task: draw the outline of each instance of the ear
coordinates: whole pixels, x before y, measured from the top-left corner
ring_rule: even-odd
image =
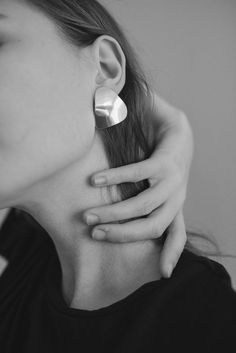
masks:
[[[125,84],[126,76],[126,59],[122,49],[120,45],[113,37],[106,35],[99,36],[92,45],[92,50],[97,69],[96,83],[99,87],[102,85],[113,89],[118,95],[123,88]]]

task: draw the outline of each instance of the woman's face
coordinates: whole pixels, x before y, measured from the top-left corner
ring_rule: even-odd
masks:
[[[58,35],[54,22],[38,11],[16,0],[0,0],[0,13],[6,15],[7,19],[0,17],[0,208],[11,207],[27,189],[44,180],[85,154],[92,142],[94,135],[93,97],[94,92],[93,75],[94,69],[90,60],[86,60],[86,49],[81,50],[73,47]]]

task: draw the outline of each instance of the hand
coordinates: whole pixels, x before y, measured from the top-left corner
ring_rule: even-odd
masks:
[[[184,248],[187,239],[183,215],[183,205],[185,200],[190,168],[193,155],[193,138],[192,131],[187,118],[183,112],[173,107],[157,95],[153,95],[153,104],[150,109],[149,115],[153,121],[156,134],[156,148],[150,158],[140,162],[106,170],[92,175],[92,182],[94,186],[101,186],[118,184],[126,182],[136,182],[147,178],[150,183],[150,187],[134,197],[111,205],[103,206],[86,210],[84,214],[84,220],[90,214],[98,215],[99,221],[93,230],[92,236],[97,239],[95,230],[105,230],[105,236],[98,238],[112,242],[126,242],[159,238],[168,227],[168,235],[161,253],[160,264],[162,274],[165,278],[170,276]],[[147,217],[121,224],[108,224],[112,222],[142,216],[147,214]],[[103,177],[107,180],[100,185],[96,184],[97,177]]]

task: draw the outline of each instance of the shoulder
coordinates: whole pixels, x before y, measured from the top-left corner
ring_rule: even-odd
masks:
[[[31,224],[21,215],[19,215],[12,209],[2,226],[0,233],[0,285],[16,281],[19,276],[23,276],[34,271],[38,268],[42,268],[50,257],[54,250],[54,246],[50,238],[44,230],[35,224]]]
[[[142,320],[141,327],[148,329],[149,338],[155,340],[159,331],[160,334],[158,342],[163,345],[166,349],[187,351],[187,349],[196,352],[230,351],[229,349],[235,342],[236,318],[236,293],[232,287],[230,276],[224,266],[217,262],[206,257],[195,254],[187,250],[184,250],[175,269],[169,279],[163,279],[151,283],[146,286],[146,295],[145,300],[140,301],[139,309]]]
[[[184,279],[187,281],[191,281],[194,279],[196,279],[198,283],[200,281],[205,284],[208,289],[216,287],[228,288],[232,290],[232,294],[236,294],[232,287],[232,281],[230,275],[226,269],[222,264],[217,261],[202,255],[198,255],[186,249],[185,249],[182,254],[178,263],[175,270],[174,270],[179,277]]]
[[[187,250],[184,250],[173,276],[173,282],[182,283],[182,292],[184,288],[185,293],[184,295],[192,298],[192,310],[200,313],[212,322],[217,319],[221,319],[221,325],[226,320],[234,320],[236,323],[236,291],[233,289],[231,277],[226,269],[223,265],[216,261],[201,255],[197,255]]]
[[[185,250],[184,251],[173,273],[171,278],[167,280],[163,294],[165,301],[163,301],[162,320],[162,324],[165,324],[168,331],[176,340],[180,340],[179,335],[184,335],[186,343],[191,345],[193,341],[196,348],[198,343],[199,351],[218,351],[219,346],[224,351],[235,345],[236,315],[236,293],[232,286],[231,278],[225,267],[216,261],[203,256],[197,255]]]
[[[220,285],[226,286],[232,288],[232,281],[230,275],[226,269],[222,264],[217,261],[202,255],[198,255],[188,250],[184,250],[183,254],[180,259],[180,267],[185,268],[185,272],[189,273],[191,275],[195,274],[202,279],[204,278],[208,279],[207,283],[217,283]]]
[[[47,233],[43,234],[41,230],[36,227],[32,227],[28,224],[26,225],[22,219],[18,219],[12,214],[8,221],[0,231],[0,255],[2,259],[2,272],[0,276],[0,317],[8,317],[12,319],[16,312],[26,318],[29,311],[32,306],[40,305],[40,303],[44,294],[46,277],[56,253],[52,242]],[[0,332],[2,328],[7,332],[9,328],[5,322],[4,327],[0,325]]]
[[[186,268],[190,266],[191,270],[194,270],[194,273],[202,273],[210,275],[217,278],[221,278],[223,280],[227,282],[231,282],[231,278],[225,267],[217,261],[209,258],[203,255],[199,255],[194,253],[189,250],[185,249],[182,254],[180,258],[180,264],[181,270],[184,266]]]

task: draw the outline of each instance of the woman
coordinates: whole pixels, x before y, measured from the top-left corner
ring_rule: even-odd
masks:
[[[136,195],[148,187],[147,181],[124,183],[116,187],[96,189],[89,184],[90,176],[98,170],[129,164],[149,157],[154,147],[152,132],[145,116],[145,98],[149,93],[149,89],[129,45],[116,23],[103,7],[96,2],[78,1],[7,0],[0,3],[0,12],[9,15],[9,39],[4,45],[1,54],[1,190],[0,208],[17,208],[31,215],[42,227],[42,234],[34,238],[31,231],[23,234],[18,245],[25,251],[23,260],[11,253],[12,263],[1,279],[0,304],[0,346],[3,352],[63,352],[67,351],[130,352],[187,350],[197,334],[197,340],[191,350],[211,351],[218,348],[230,347],[233,342],[233,328],[232,323],[235,319],[236,295],[231,286],[229,276],[222,265],[185,250],[171,278],[167,281],[161,276],[159,263],[162,244],[157,240],[149,240],[124,244],[100,241],[89,236],[91,223],[85,224],[84,217],[95,207],[109,205]],[[128,200],[124,200],[123,227],[126,221],[135,218],[130,224],[135,228],[145,221],[130,212]],[[3,227],[3,237],[13,224],[9,217]],[[109,91],[112,104],[104,108],[104,97]],[[115,116],[111,114],[117,102],[120,108]],[[151,211],[146,200],[146,214]],[[102,222],[110,222],[109,217]],[[44,228],[50,236],[45,235]]]

